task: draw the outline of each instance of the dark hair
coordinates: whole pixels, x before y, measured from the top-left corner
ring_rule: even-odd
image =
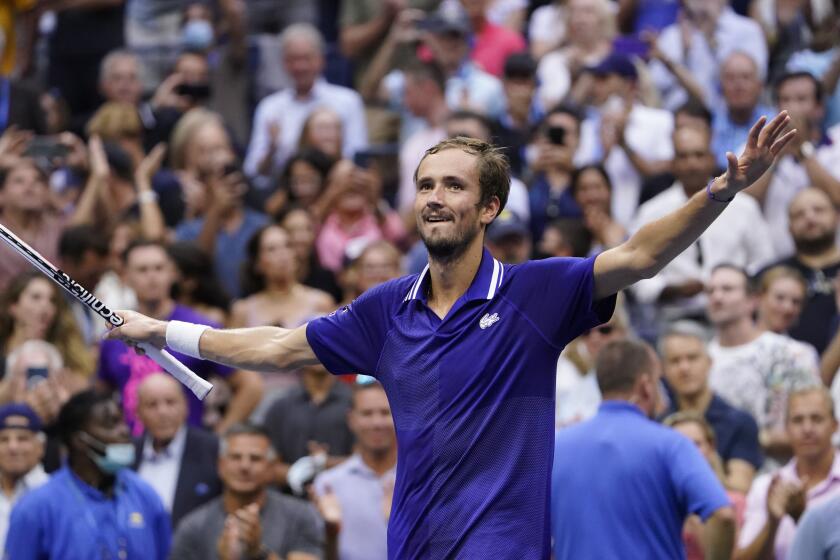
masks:
[[[12,166],[0,166],[0,191],[4,188],[9,175],[15,170],[20,168],[29,167],[35,170],[39,176],[39,177],[45,184],[49,184],[49,178],[45,170],[41,168],[35,160],[31,158],[25,157],[18,159]]]
[[[191,296],[196,302],[206,305],[223,309],[227,311],[230,305],[230,298],[216,278],[212,258],[200,247],[195,242],[179,241],[170,245],[167,250],[170,257],[183,277],[194,280],[196,284],[195,289]],[[181,285],[177,282],[172,285],[172,297],[177,300],[181,293]]]
[[[773,94],[774,100],[778,105],[779,96],[779,92],[782,86],[789,81],[800,79],[807,79],[813,83],[815,99],[818,104],[823,102],[823,89],[821,81],[816,78],[811,72],[805,71],[796,71],[794,72],[788,72],[783,74],[776,79],[773,85]]]
[[[475,111],[463,109],[459,109],[449,114],[445,121],[448,123],[460,120],[472,120],[476,121],[487,130],[488,137],[492,138],[495,130],[494,124],[488,117],[481,113]]]
[[[265,277],[257,269],[257,263],[259,258],[260,248],[264,234],[271,228],[277,228],[285,232],[287,231],[280,224],[274,223],[270,223],[263,226],[256,231],[249,240],[246,247],[247,256],[241,265],[240,274],[242,297],[244,298],[264,290],[266,286]]]
[[[321,175],[322,186],[336,162],[336,160],[318,149],[310,147],[306,147],[301,149],[290,158],[287,162],[280,177],[282,186],[288,191],[289,195],[290,201],[295,202],[295,196],[290,187],[292,169],[295,163],[302,162],[307,164],[314,168]]]
[[[702,119],[710,128],[714,117],[707,107],[700,101],[692,97],[691,97],[681,105],[673,112],[675,116],[681,113],[686,114],[692,117]]]
[[[418,59],[413,59],[404,68],[403,72],[406,76],[410,75],[416,79],[423,80],[431,80],[438,86],[442,94],[446,91],[446,76],[440,65],[434,62],[426,62]]]
[[[512,78],[516,78],[527,77],[534,78],[536,74],[537,64],[531,55],[526,51],[519,51],[511,54],[505,59],[503,69],[503,77],[507,79]]]
[[[603,165],[599,163],[591,163],[575,169],[571,177],[570,183],[571,195],[576,198],[578,186],[578,182],[582,175],[590,170],[598,172],[604,180],[611,193],[613,189],[610,178]]]
[[[597,382],[603,396],[625,393],[632,390],[637,380],[642,374],[651,372],[654,365],[649,347],[643,343],[627,339],[611,341],[602,348],[598,354],[595,366]]]
[[[553,221],[546,225],[546,229],[554,229],[559,232],[563,240],[570,248],[574,257],[585,257],[589,254],[592,244],[592,235],[580,218],[561,218]]]
[[[575,105],[567,103],[560,103],[551,108],[542,119],[541,126],[545,126],[551,116],[559,114],[565,114],[573,117],[577,124],[579,131],[582,122],[585,120],[585,114],[582,109]]]
[[[58,435],[63,443],[69,447],[73,436],[84,429],[85,425],[91,418],[94,408],[101,404],[112,400],[112,395],[92,388],[73,395],[61,408],[55,424]]]
[[[744,268],[732,263],[721,263],[714,266],[710,272],[710,276],[722,269],[731,270],[739,274],[744,278],[745,290],[748,294],[754,293],[756,289],[756,282],[748,273]]]
[[[159,247],[167,256],[169,258],[169,252],[166,244],[160,241],[144,239],[141,238],[131,241],[123,252],[121,257],[124,264],[127,264],[130,254],[137,249],[148,247]]]
[[[484,207],[494,196],[499,199],[500,205],[497,216],[501,213],[507,203],[510,187],[510,165],[502,150],[486,142],[476,139],[460,137],[446,139],[426,150],[414,172],[413,182],[417,183],[419,167],[426,157],[448,149],[457,149],[477,157],[478,163],[479,186],[481,194],[479,204]]]
[[[373,381],[366,383],[357,383],[352,386],[352,390],[351,409],[356,409],[356,396],[361,393],[370,390],[380,390],[384,392],[385,390],[381,383],[378,381]]]
[[[277,455],[271,437],[266,429],[262,426],[247,421],[245,422],[235,423],[225,430],[220,439],[219,451],[220,457],[226,453],[228,441],[234,437],[243,435],[252,436],[257,436],[265,438],[268,443],[268,459],[274,459]]]
[[[64,229],[59,240],[58,253],[61,258],[76,262],[80,262],[88,251],[92,251],[99,256],[107,256],[109,252],[108,238],[98,229],[90,225],[75,225]]]

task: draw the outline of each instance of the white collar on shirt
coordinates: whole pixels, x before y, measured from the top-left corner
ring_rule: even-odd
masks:
[[[187,427],[184,425],[178,430],[170,443],[160,451],[156,452],[153,447],[151,434],[145,439],[142,452],[144,462],[156,462],[168,460],[180,460],[184,450],[186,437]]]

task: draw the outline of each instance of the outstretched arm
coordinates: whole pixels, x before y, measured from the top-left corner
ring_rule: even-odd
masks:
[[[728,169],[726,173],[712,182],[710,189],[716,200],[711,200],[705,191],[698,192],[681,208],[662,218],[646,225],[624,243],[599,255],[595,262],[595,298],[599,299],[614,294],[642,279],[652,277],[673,259],[698,239],[705,230],[723,211],[727,205],[724,201],[730,199],[753,183],[765,172],[796,133],[795,129],[785,132],[790,120],[788,114],[783,111],[767,124],[765,117],[760,118],[751,129],[745,150],[739,157],[727,152]]]
[[[207,329],[201,336],[199,346],[201,358],[217,362],[237,369],[267,372],[272,372],[316,364],[318,361],[306,338],[306,325],[293,329],[286,329],[275,327],[261,327],[237,329]],[[122,326],[113,328],[105,337],[119,339],[131,345],[143,342],[149,343],[158,348],[163,348],[166,343],[166,330],[168,322],[153,319],[132,311],[119,311],[118,314],[126,320]]]

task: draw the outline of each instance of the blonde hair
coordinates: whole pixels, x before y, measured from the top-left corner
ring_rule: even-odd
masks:
[[[114,141],[129,137],[138,137],[142,135],[143,127],[138,111],[133,105],[122,102],[107,102],[96,111],[87,124],[86,129],[88,135],[99,135],[103,140]]]
[[[204,126],[214,124],[224,129],[224,124],[220,116],[216,112],[201,108],[196,108],[189,111],[183,116],[179,120],[170,137],[170,152],[172,168],[180,170],[186,168],[186,158],[187,146]]]
[[[779,265],[771,268],[764,272],[759,278],[758,291],[762,295],[767,293],[772,284],[778,280],[784,278],[788,278],[793,280],[799,284],[802,288],[803,294],[807,294],[808,286],[806,279],[799,271],[789,266]]]

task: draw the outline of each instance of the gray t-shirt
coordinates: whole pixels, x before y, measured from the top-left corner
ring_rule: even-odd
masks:
[[[313,507],[306,502],[269,490],[261,514],[263,544],[281,558],[286,558],[290,552],[299,552],[308,553],[322,559],[324,543],[322,522]],[[174,536],[170,560],[218,560],[217,545],[222,533],[226,516],[221,496],[192,512],[181,521]]]
[[[806,511],[797,528],[794,540],[788,558],[799,560],[840,560],[840,496]]]

